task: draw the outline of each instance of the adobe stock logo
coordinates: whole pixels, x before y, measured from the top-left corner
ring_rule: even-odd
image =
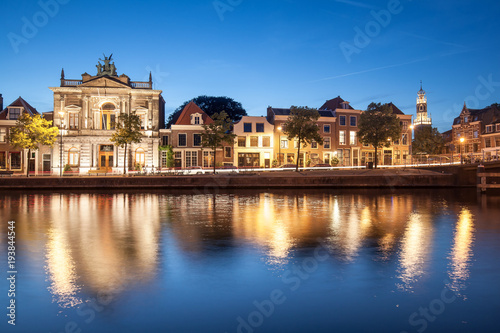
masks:
[[[41,10],[33,14],[33,15],[30,21],[25,15],[21,19],[23,24],[21,28],[21,34],[17,34],[13,32],[9,32],[7,36],[15,53],[19,53],[19,46],[22,44],[26,44],[38,34],[39,28],[42,28],[48,24],[50,18],[54,18],[59,12],[60,5],[64,5],[70,2],[70,0],[47,0],[45,1],[41,0],[37,2]]]
[[[232,12],[233,10],[243,2],[243,0],[228,0],[220,1],[222,0],[217,0],[212,2],[213,6],[219,17],[220,21],[224,21],[224,13],[228,11]]]
[[[364,29],[362,29],[358,26],[354,27],[355,36],[354,36],[352,45],[344,41],[339,44],[339,46],[347,62],[349,63],[353,60],[351,58],[353,54],[358,54],[371,43],[372,39],[380,35],[382,29],[388,27],[392,20],[393,16],[401,13],[404,8],[402,5],[400,0],[390,0],[387,4],[387,9],[383,9],[378,12],[371,9],[370,13],[373,18],[374,19],[366,23]],[[409,2],[413,0],[405,0]]]

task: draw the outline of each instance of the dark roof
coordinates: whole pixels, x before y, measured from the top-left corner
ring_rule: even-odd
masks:
[[[337,109],[342,109],[342,102],[346,102],[339,96],[338,97],[326,101],[319,109],[320,110],[329,110],[334,111]],[[355,109],[349,105],[348,104],[348,109]]]
[[[24,112],[28,112],[31,116],[37,115],[39,114],[37,110],[33,107],[21,97],[17,99],[12,103],[3,109],[0,113],[0,119],[6,119],[7,115],[7,108],[10,107],[22,107],[24,108]]]
[[[288,108],[271,108],[273,107],[269,108],[272,110],[275,115],[290,115],[290,109]],[[335,115],[333,111],[329,110],[318,110],[318,112],[320,115],[320,117],[335,117]]]
[[[469,114],[470,120],[471,122],[480,121],[486,124],[491,124],[500,122],[500,110],[494,105],[492,105],[482,109],[470,109],[466,107],[464,102],[464,106],[460,115],[454,119],[453,125],[457,125],[461,123],[461,118],[462,114],[467,113]]]
[[[395,114],[404,115],[404,113],[396,106],[391,102],[387,104],[389,105],[388,106],[392,109],[392,113]]]

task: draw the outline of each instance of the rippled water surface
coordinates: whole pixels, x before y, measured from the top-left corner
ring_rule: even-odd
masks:
[[[2,312],[1,332],[366,332],[498,332],[497,319],[500,307],[500,196],[476,196],[475,189],[464,190],[364,191],[308,191],[237,192],[213,194],[171,193],[76,193],[0,194],[0,266],[7,277],[8,220],[16,222],[16,326],[9,325],[7,314],[9,282],[5,279],[0,285]]]

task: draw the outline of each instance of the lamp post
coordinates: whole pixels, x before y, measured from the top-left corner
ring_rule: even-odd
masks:
[[[278,161],[278,165],[279,163],[278,168],[281,164],[282,166],[281,157],[281,132],[282,128],[281,126],[277,126],[279,127],[277,128],[279,132],[279,148]]]
[[[413,133],[414,125],[410,125],[409,127],[411,131],[410,141],[410,145],[409,149],[411,162],[410,162],[413,167],[413,154],[412,149],[413,137]]]
[[[62,133],[64,126],[64,116],[65,112],[63,111],[59,111],[60,121],[59,131],[60,137],[59,144],[60,162],[60,177],[62,177],[62,173],[63,155],[63,148]]]
[[[464,141],[465,143],[465,138],[463,137],[462,136],[459,140],[461,144],[460,147],[461,165],[462,163],[463,165],[464,160],[463,162],[463,157],[462,148],[462,146],[465,154]]]

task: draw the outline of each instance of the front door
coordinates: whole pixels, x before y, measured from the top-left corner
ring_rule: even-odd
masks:
[[[100,146],[99,155],[99,170],[105,171],[107,172],[111,172],[112,170],[114,158],[113,153],[113,145],[102,145]]]

